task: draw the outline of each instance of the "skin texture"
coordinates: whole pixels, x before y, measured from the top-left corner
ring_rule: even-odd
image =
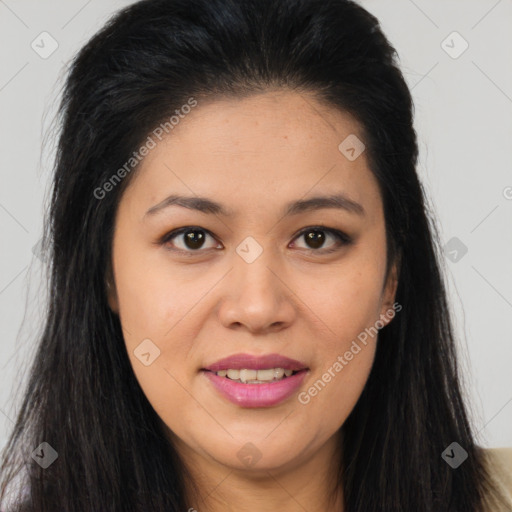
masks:
[[[200,369],[234,353],[264,354],[278,353],[305,363],[309,371],[299,391],[306,391],[347,352],[358,335],[381,319],[389,323],[397,285],[395,266],[385,284],[386,238],[382,201],[376,180],[368,167],[365,152],[351,162],[337,147],[350,134],[361,136],[359,124],[350,116],[317,102],[312,95],[279,90],[243,98],[201,102],[146,156],[123,195],[116,216],[112,262],[114,283],[110,286],[109,305],[121,318],[127,350],[136,376],[146,396],[168,429],[169,436],[199,485],[202,495],[189,491],[190,508],[212,511],[306,510],[311,511],[341,510],[342,497],[339,493],[334,504],[325,497],[332,494],[337,460],[337,432],[359,399],[373,363],[377,337],[370,338],[360,351],[305,405],[295,395],[275,406],[264,408],[243,408],[228,401],[212,387]],[[341,209],[321,209],[283,218],[283,206],[291,201],[342,192],[364,207],[364,217]],[[172,206],[146,217],[145,212],[171,194],[208,197],[235,211],[232,218]],[[354,240],[352,244],[342,245],[326,230],[324,245],[310,245],[300,229],[319,225],[341,230]],[[159,244],[165,234],[185,226],[200,227],[205,237],[203,246],[188,245],[183,234]],[[149,339],[160,349],[160,355],[147,367],[133,353],[144,339]],[[235,250],[250,235],[264,250],[256,260],[248,264]],[[247,465],[236,454],[249,441],[261,457],[254,465]],[[339,247],[329,255],[321,251]]]

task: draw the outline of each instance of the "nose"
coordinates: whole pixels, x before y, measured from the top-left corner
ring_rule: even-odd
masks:
[[[261,253],[254,261],[249,262],[235,253],[233,267],[224,281],[225,290],[223,294],[218,312],[221,323],[227,328],[240,330],[245,329],[253,333],[277,332],[291,325],[296,315],[296,310],[292,283],[288,282],[290,278],[284,271],[282,266],[278,264],[276,257],[269,249]]]

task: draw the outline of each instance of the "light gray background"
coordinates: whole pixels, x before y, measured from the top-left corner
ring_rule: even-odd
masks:
[[[512,0],[435,0],[360,0],[363,6],[376,15],[389,39],[399,52],[402,68],[414,98],[420,150],[419,172],[439,222],[443,246],[449,244],[443,256],[468,396],[479,443],[484,446],[512,446],[512,205],[512,30]],[[1,342],[0,349],[0,448],[11,428],[25,380],[28,360],[34,352],[34,337],[44,315],[44,282],[41,263],[31,250],[41,237],[43,206],[47,198],[53,153],[52,138],[48,136],[66,66],[72,56],[115,10],[132,2],[117,0],[0,0],[0,136],[1,150],[0,227],[1,246],[0,287]],[[47,31],[59,46],[48,58],[43,58],[31,47],[32,41],[40,53],[51,50],[51,39],[41,33]],[[44,133],[48,140],[44,153],[41,149]],[[468,249],[462,257],[461,243]]]

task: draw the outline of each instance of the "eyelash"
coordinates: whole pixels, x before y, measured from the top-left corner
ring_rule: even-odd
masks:
[[[335,247],[328,249],[304,249],[310,252],[325,254],[330,254],[340,249],[344,246],[350,245],[353,241],[348,235],[341,231],[333,228],[329,228],[325,226],[318,225],[314,226],[310,226],[303,229],[295,236],[293,240],[297,239],[309,232],[316,231],[326,232],[333,235],[337,240],[338,244],[334,244]],[[176,229],[165,234],[157,243],[166,246],[171,240],[180,235],[189,231],[198,231],[203,232],[215,239],[213,235],[209,230],[196,226],[188,226]],[[180,252],[189,255],[193,255],[196,253],[205,252],[205,250],[189,250],[169,248],[169,250]]]

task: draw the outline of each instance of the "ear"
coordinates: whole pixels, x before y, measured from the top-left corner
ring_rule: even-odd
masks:
[[[384,286],[383,293],[382,304],[380,314],[380,318],[385,325],[391,322],[395,315],[395,308],[398,312],[402,306],[394,307],[398,282],[398,277],[400,266],[400,261],[397,257],[389,272],[387,280]]]
[[[110,308],[115,314],[119,314],[119,308],[118,301],[117,292],[114,279],[112,270],[110,266],[109,267],[106,274],[105,284],[106,282],[106,293],[108,304]]]

